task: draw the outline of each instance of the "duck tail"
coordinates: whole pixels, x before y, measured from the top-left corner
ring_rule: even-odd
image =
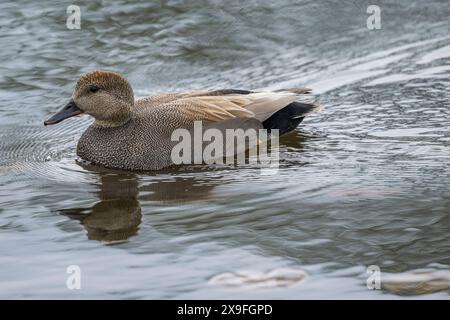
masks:
[[[321,107],[318,103],[306,101],[302,102],[295,101],[289,104],[285,107],[278,111],[263,122],[263,127],[268,130],[275,129],[279,129],[279,134],[280,136],[296,129],[299,124],[303,121],[304,117],[313,112],[319,111]]]

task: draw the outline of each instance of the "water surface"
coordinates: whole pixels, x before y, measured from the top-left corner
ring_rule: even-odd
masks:
[[[68,30],[65,23],[68,1],[57,4],[47,0],[0,3],[0,298],[369,298],[449,298],[450,246],[450,30],[448,1],[381,1],[382,30],[367,30],[367,1],[250,1],[244,6],[238,2],[202,1],[160,1],[138,4],[127,1],[81,1],[81,30]],[[281,139],[280,168],[278,174],[264,177],[256,167],[190,167],[151,173],[131,173],[101,169],[76,162],[75,148],[79,137],[92,120],[85,118],[69,119],[59,125],[45,128],[41,122],[68,100],[78,75],[97,68],[110,69],[123,73],[133,85],[136,95],[204,88],[276,89],[286,87],[311,87],[324,108],[321,113],[308,117],[296,131]],[[377,264],[385,276],[409,283],[405,290],[387,286],[382,290],[368,290],[366,267]],[[66,289],[66,267],[77,264],[83,273],[81,290]],[[410,283],[438,278],[437,290],[419,290]]]

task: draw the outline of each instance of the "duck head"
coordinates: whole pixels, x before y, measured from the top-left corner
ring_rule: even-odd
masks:
[[[95,118],[97,124],[101,126],[108,127],[119,126],[127,122],[130,118],[132,109],[134,105],[134,96],[132,88],[128,81],[119,74],[114,72],[97,70],[89,73],[83,74],[77,82],[71,99],[60,111],[44,122],[45,125],[50,125],[58,123],[65,119],[82,114],[88,114]]]

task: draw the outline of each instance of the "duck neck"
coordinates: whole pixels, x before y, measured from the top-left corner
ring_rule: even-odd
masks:
[[[107,114],[103,114],[99,117],[95,117],[95,123],[97,126],[110,128],[113,127],[119,127],[124,125],[129,122],[132,116],[132,112],[134,104],[119,103],[115,105],[115,109],[114,113]]]
[[[124,118],[120,120],[110,121],[112,120],[95,120],[95,125],[102,127],[110,128],[113,127],[119,127],[124,125],[130,121],[131,119],[131,115],[126,118]]]

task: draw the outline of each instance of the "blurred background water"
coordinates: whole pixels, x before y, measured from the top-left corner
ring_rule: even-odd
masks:
[[[450,90],[450,7],[447,0],[415,1],[245,1],[153,1],[138,3],[130,1],[42,1],[0,2],[0,298],[283,298],[449,298],[450,278]],[[281,140],[281,166],[277,175],[262,176],[258,167],[190,167],[151,173],[125,173],[77,164],[75,150],[79,136],[92,120],[85,118],[69,119],[57,126],[44,128],[43,120],[67,101],[80,74],[98,68],[120,71],[131,81],[137,95],[205,88],[273,89],[302,86],[312,87],[324,110],[306,119],[296,131]],[[366,267],[378,265],[386,282],[381,290],[368,290]],[[368,30],[366,9],[371,3],[381,6],[381,30]],[[81,7],[81,30],[68,30],[66,8],[73,3]],[[81,266],[81,290],[67,290],[68,265]]]

